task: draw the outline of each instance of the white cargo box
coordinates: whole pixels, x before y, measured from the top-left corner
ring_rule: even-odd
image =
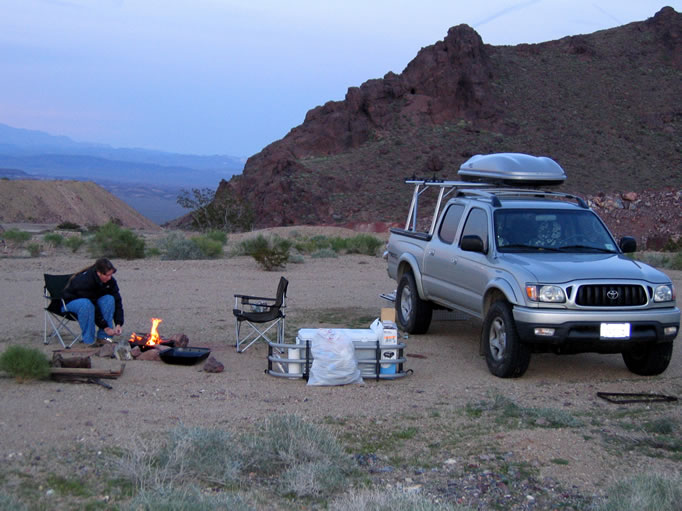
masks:
[[[551,158],[542,156],[535,156],[519,153],[497,153],[484,155],[475,155],[461,165],[458,175],[465,179],[481,181],[491,183],[502,183],[510,185],[520,185],[524,186],[557,185],[562,184],[566,179],[566,175],[561,166]]]

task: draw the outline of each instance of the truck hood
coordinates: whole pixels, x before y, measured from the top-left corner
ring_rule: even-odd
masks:
[[[595,254],[526,253],[522,254],[498,254],[499,259],[507,265],[516,265],[532,275],[534,281],[541,283],[565,283],[575,280],[604,279],[616,279],[643,280],[652,283],[663,283],[670,282],[669,278],[661,272],[647,265],[629,258],[621,254]]]

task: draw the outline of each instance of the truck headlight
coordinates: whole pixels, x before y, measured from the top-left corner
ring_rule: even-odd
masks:
[[[672,285],[665,284],[667,285],[658,285],[654,290],[654,302],[665,302],[674,300],[674,289]]]
[[[539,302],[561,303],[566,301],[564,290],[561,287],[552,285],[526,285],[526,293],[529,300]]]

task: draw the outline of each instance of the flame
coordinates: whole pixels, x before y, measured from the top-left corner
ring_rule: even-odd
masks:
[[[162,319],[158,318],[152,318],[152,326],[149,338],[146,343],[148,345],[154,345],[160,342],[160,337],[157,331],[158,324],[162,322]]]
[[[133,332],[130,337],[129,342],[134,343],[138,343],[143,342],[147,345],[152,346],[161,343],[161,338],[157,330],[158,326],[163,320],[159,318],[151,318],[152,324],[151,330],[149,334],[144,335],[139,335]]]

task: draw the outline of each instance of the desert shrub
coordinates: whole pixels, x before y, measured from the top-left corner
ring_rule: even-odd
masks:
[[[268,271],[284,267],[289,257],[289,253],[291,246],[291,242],[277,236],[267,238],[262,235],[259,235],[254,238],[250,238],[241,242],[238,249],[239,254],[252,256],[261,267]]]
[[[0,356],[0,370],[5,372],[14,377],[19,381],[46,379],[50,373],[50,364],[48,359],[42,352],[35,348],[31,348],[15,345],[7,348]]]
[[[382,241],[374,236],[367,234],[359,234],[349,239],[348,237],[346,251],[349,253],[353,253],[367,255],[376,256],[378,251],[383,244]]]
[[[23,231],[13,228],[7,230],[3,233],[3,237],[8,241],[18,244],[21,244],[31,239],[31,235],[29,232]]]
[[[257,508],[249,503],[238,494],[210,494],[202,493],[198,488],[178,489],[166,488],[162,489],[148,490],[138,493],[125,509],[132,511],[183,511],[187,510],[200,511],[226,510],[239,511],[253,511]]]
[[[226,232],[219,230],[212,230],[205,234],[208,239],[219,242],[221,245],[225,245],[228,241],[228,237]]]
[[[121,227],[114,222],[110,221],[97,229],[90,242],[90,250],[93,256],[98,257],[104,257],[129,259],[144,258],[145,241],[131,231]]]
[[[193,237],[191,240],[199,249],[203,256],[207,258],[220,258],[223,254],[223,243],[208,236],[204,235],[205,236],[201,236]]]
[[[166,260],[188,260],[201,259],[203,255],[199,246],[179,233],[171,233],[159,242],[159,247],[161,251],[161,259]]]
[[[210,485],[229,486],[237,483],[242,462],[237,443],[227,431],[215,429],[177,427],[165,435],[158,435],[150,439],[141,440],[139,445],[114,460],[120,476],[132,482],[138,489],[145,490],[187,486],[203,482]]]
[[[278,490],[285,495],[321,497],[329,495],[343,487],[352,470],[352,462],[342,446],[331,433],[294,415],[283,415],[266,418],[260,425],[258,429],[243,440],[246,455],[243,470],[247,473],[252,472],[264,476],[276,476]]]
[[[453,511],[462,511],[471,510],[471,508],[446,504],[434,503],[423,495],[397,490],[390,491],[382,490],[361,490],[347,493],[332,501],[329,507],[329,511]]]
[[[25,505],[18,500],[11,496],[0,492],[0,511],[23,511],[28,509]]]
[[[73,253],[77,252],[80,247],[86,242],[81,236],[72,236],[65,239],[65,243],[66,247],[68,247]]]
[[[607,493],[608,497],[594,508],[595,511],[679,511],[682,500],[682,477],[678,476],[665,477],[660,475],[644,474],[617,483],[609,489]]]
[[[43,237],[44,241],[56,248],[61,247],[64,243],[65,239],[62,235],[55,233],[48,233]]]
[[[72,230],[77,231],[81,230],[81,226],[78,224],[73,222],[67,221],[66,221],[57,225],[57,229],[62,230]]]
[[[313,258],[336,258],[339,256],[338,255],[333,249],[329,248],[322,248],[324,249],[319,249],[311,254],[312,259]]]
[[[290,252],[289,257],[287,261],[288,263],[297,264],[301,264],[305,263],[305,259],[304,256],[296,251],[297,252]]]
[[[42,249],[42,247],[39,243],[33,242],[34,243],[29,243],[26,247],[31,257],[39,257]]]

